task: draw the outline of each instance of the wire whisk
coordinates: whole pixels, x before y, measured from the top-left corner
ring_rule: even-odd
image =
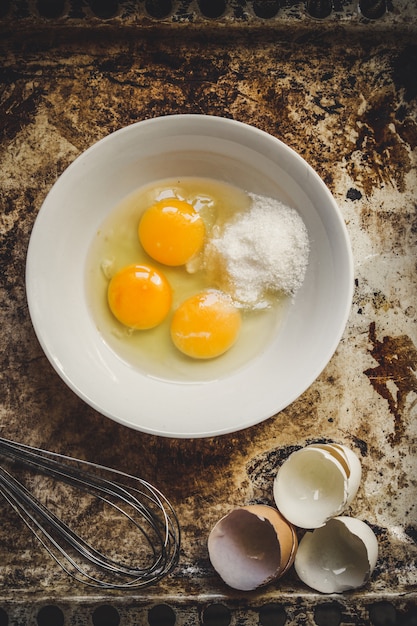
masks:
[[[0,493],[13,508],[55,561],[73,578],[90,586],[107,589],[138,589],[155,583],[168,574],[178,564],[180,548],[180,525],[173,507],[165,496],[147,481],[108,467],[15,442],[0,437]],[[88,517],[89,532],[83,534],[95,534],[96,541],[104,524],[110,525],[110,529],[105,536],[106,549],[100,548],[100,540],[93,542],[77,531],[48,506],[35,495],[15,474],[22,469],[30,470],[70,486],[72,502],[67,499],[67,507],[77,508],[86,500],[89,511],[98,511],[98,522],[94,525]],[[120,552],[127,552],[122,559]],[[18,471],[11,474],[12,468]]]

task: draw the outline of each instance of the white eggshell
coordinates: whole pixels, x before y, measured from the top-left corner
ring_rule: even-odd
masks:
[[[295,530],[280,514],[276,509],[263,505],[252,505],[235,509],[230,512],[218,521],[210,533],[208,539],[208,549],[210,560],[214,568],[226,584],[235,589],[246,591],[253,590],[281,576],[293,563],[298,543]]]
[[[358,519],[341,516],[330,520],[323,526],[312,531],[307,532],[301,540],[295,559],[294,566],[297,574],[304,583],[317,591],[324,593],[339,593],[363,586],[369,579],[375,567],[378,556],[378,545],[376,537],[371,528],[364,522]]]
[[[279,511],[293,524],[302,528],[318,528],[331,518],[342,514],[347,505],[357,493],[361,477],[361,466],[357,455],[344,446],[333,444],[312,444],[292,453],[280,467],[274,481],[274,498]]]
[[[348,495],[346,503],[348,505],[351,503],[356,495],[360,485],[362,474],[362,469],[360,460],[356,453],[345,445],[337,444],[330,444],[333,448],[341,450],[346,457],[349,469],[348,478]]]

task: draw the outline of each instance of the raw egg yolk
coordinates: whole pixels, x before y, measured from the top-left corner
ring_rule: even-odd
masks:
[[[239,310],[235,308],[229,296],[217,290],[207,290],[191,297],[184,301],[175,311],[171,325],[171,336],[174,344],[180,351],[189,356],[198,359],[207,359],[216,357],[224,353],[236,342],[241,326],[241,316]]]
[[[138,229],[139,239],[143,247],[150,257],[163,264],[170,266],[179,266],[188,262],[202,247],[205,233],[205,228],[203,220],[198,212],[187,202],[173,198],[158,201],[146,210],[140,221]]]
[[[142,264],[132,264],[122,269],[113,276],[109,283],[107,296],[110,309],[115,317],[124,325],[133,329],[150,329],[160,324],[168,314],[172,301],[172,291],[170,285],[164,275],[156,269],[150,266]]]

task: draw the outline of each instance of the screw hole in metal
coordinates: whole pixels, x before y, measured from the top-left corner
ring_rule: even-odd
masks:
[[[65,0],[37,0],[37,5],[36,3],[37,10],[40,16],[49,19],[55,19],[61,17],[63,14],[65,6]]]
[[[232,616],[230,609],[226,606],[220,603],[216,603],[210,605],[205,608],[202,614],[202,622],[203,626],[229,626],[231,622]]]
[[[342,612],[340,606],[336,603],[327,603],[325,604],[319,605],[315,608],[314,615],[314,619],[317,626],[340,626],[342,619]]]
[[[279,0],[253,0],[253,10],[255,15],[260,18],[265,19],[270,19],[276,16],[280,8],[280,4]]]
[[[369,607],[369,615],[370,621],[373,626],[395,626],[397,623],[397,613],[395,608],[390,602],[384,601],[375,603]]]
[[[157,19],[161,19],[168,16],[172,11],[172,4],[171,0],[146,0],[145,4],[145,8],[150,17]]]
[[[117,15],[119,9],[118,0],[90,0],[89,4],[91,9],[95,16],[99,18],[104,20],[109,19]]]
[[[259,622],[260,626],[284,626],[287,620],[287,615],[284,607],[278,604],[274,603],[269,603],[260,608],[259,613]]]
[[[417,606],[413,606],[405,615],[404,619],[401,622],[401,626],[416,626],[417,624]]]
[[[364,17],[372,20],[381,18],[385,14],[387,10],[387,4],[386,0],[359,0],[359,9],[361,13]]]
[[[148,622],[149,626],[174,626],[176,621],[176,617],[175,613],[171,607],[165,604],[159,604],[161,605],[156,605],[149,610],[148,615]]]
[[[332,0],[306,0],[306,11],[310,17],[318,19],[324,19],[329,16],[332,12],[333,7],[332,4]]]
[[[0,19],[4,17],[6,17],[9,12],[11,5],[11,0],[0,0]],[[1,621],[0,623],[1,625]]]
[[[119,626],[120,622],[120,616],[118,612],[115,608],[110,605],[101,605],[95,609],[92,615],[93,626]]]
[[[36,620],[38,626],[63,626],[65,622],[64,615],[62,611],[58,606],[54,605],[46,605],[40,609],[37,615]]]
[[[201,12],[205,17],[214,19],[222,16],[225,12],[226,8],[226,4],[225,0],[198,0],[198,5]]]

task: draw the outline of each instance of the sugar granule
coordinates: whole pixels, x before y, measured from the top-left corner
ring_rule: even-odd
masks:
[[[276,199],[250,193],[251,205],[247,211],[235,215],[229,222],[215,227],[205,250],[205,263],[218,287],[229,292],[238,305],[249,308],[263,308],[269,306],[271,294],[276,295],[280,293],[293,296],[303,283],[308,263],[309,251],[309,241],[306,227],[301,217],[297,211]]]

